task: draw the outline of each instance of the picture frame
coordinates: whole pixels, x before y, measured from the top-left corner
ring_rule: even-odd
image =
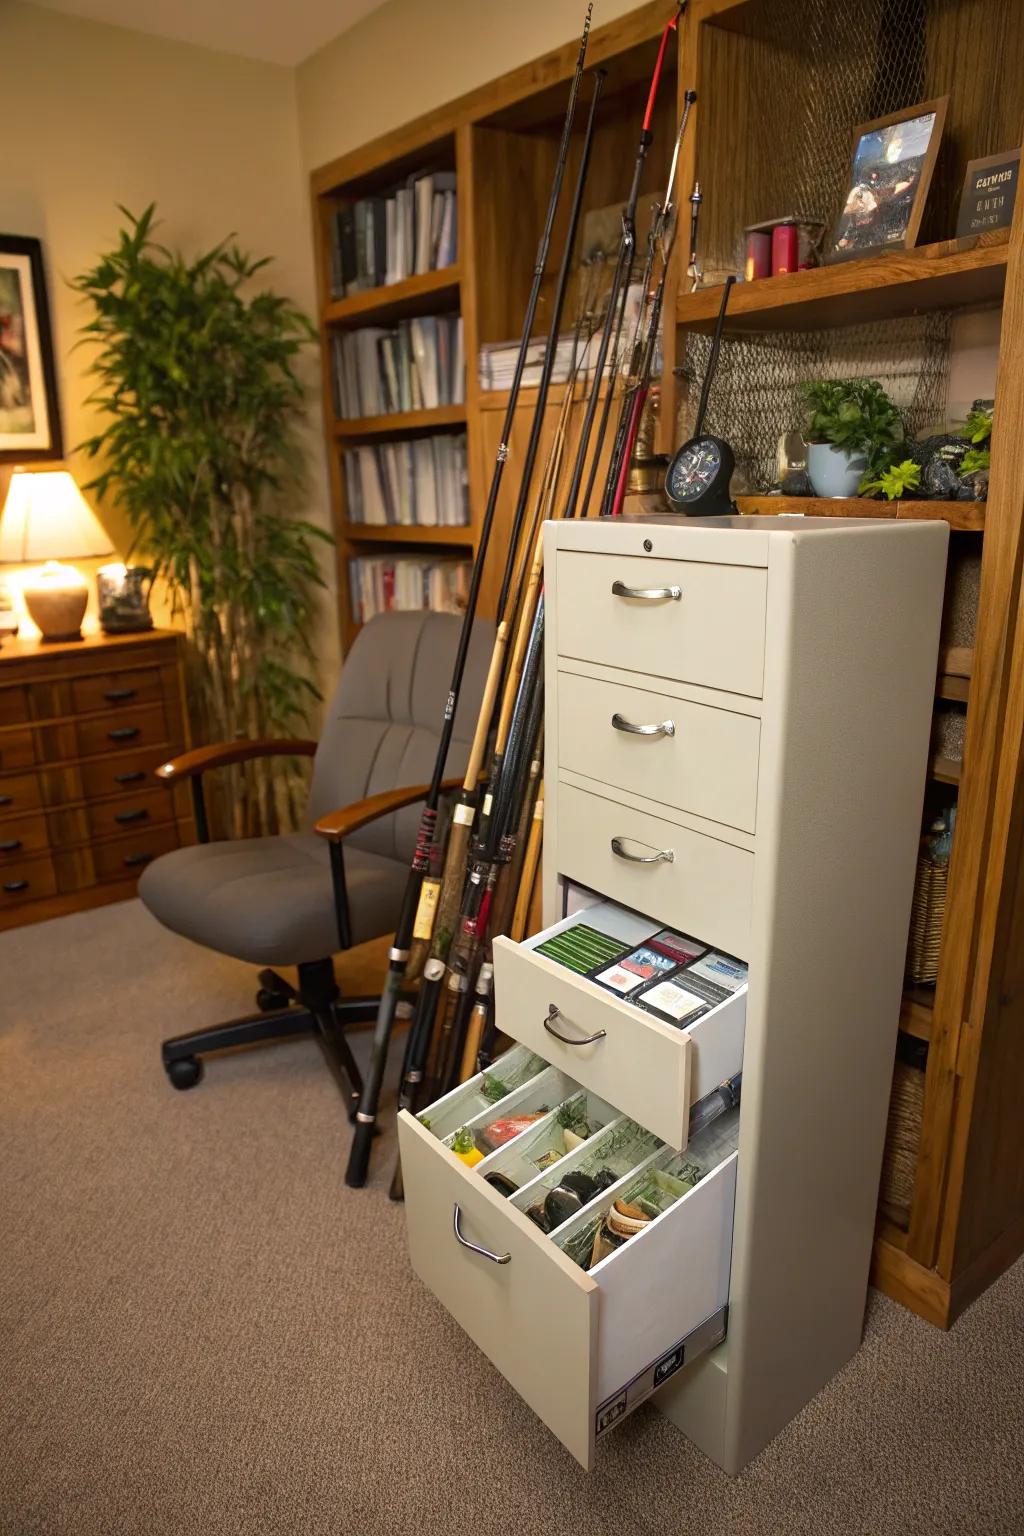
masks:
[[[909,249],[915,245],[942,138],[949,99],[948,95],[906,107],[898,112],[857,126],[854,131],[849,189],[825,251],[826,262],[838,262],[888,250]]]
[[[63,440],[52,335],[41,242],[35,238],[0,234],[0,463],[24,463],[63,458]]]
[[[958,215],[957,238],[979,235],[1011,227],[1020,169],[1021,150],[1016,148],[1004,152],[968,161]]]

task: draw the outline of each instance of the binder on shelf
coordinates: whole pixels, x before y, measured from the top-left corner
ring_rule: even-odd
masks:
[[[443,434],[403,441],[354,446],[345,453],[343,462],[349,522],[375,526],[386,525],[468,527],[470,522],[468,495],[467,442],[465,433],[452,436]]]
[[[334,405],[340,419],[348,420],[465,403],[465,372],[462,318],[457,315],[429,315],[401,321],[394,328],[368,326],[331,336]]]
[[[454,170],[414,174],[386,195],[358,199],[335,212],[331,230],[331,296],[336,299],[377,287],[392,285],[410,277],[453,265],[457,255],[457,196]]]

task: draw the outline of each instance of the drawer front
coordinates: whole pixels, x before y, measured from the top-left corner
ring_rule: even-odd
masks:
[[[175,818],[173,793],[167,788],[158,788],[106,802],[90,805],[87,812],[90,834],[98,838],[173,822]]]
[[[30,717],[26,692],[22,686],[0,687],[0,726],[18,724],[29,721]]]
[[[49,844],[45,817],[41,814],[32,816],[6,819],[0,822],[0,872],[14,861],[27,855],[47,851]]]
[[[559,872],[613,900],[745,960],[749,954],[754,854],[720,840],[690,831],[674,823],[563,783],[558,784],[557,862]],[[665,855],[656,862],[643,863],[636,860],[654,858]]]
[[[93,852],[97,877],[99,881],[122,879],[138,876],[147,865],[162,854],[178,847],[177,829],[174,825],[141,830],[131,836],[116,839],[96,846]]]
[[[559,766],[697,816],[753,833],[755,827],[760,721],[754,717],[563,672],[558,677],[558,748]]]
[[[99,718],[79,721],[76,726],[79,753],[87,757],[102,753],[123,751],[130,747],[138,748],[156,745],[166,740],[166,725],[162,705],[156,704],[127,710],[115,718]]]
[[[556,627],[559,655],[755,697],[762,694],[765,635],[767,572],[763,567],[730,566],[562,551],[557,554],[558,600]],[[617,583],[629,592],[669,593],[665,596],[628,596],[612,590]]]
[[[34,774],[0,777],[0,822],[7,817],[38,808],[41,804],[39,781]]]
[[[57,889],[56,878],[52,862],[47,856],[31,858],[22,858],[0,864],[0,912],[5,908],[54,895]]]
[[[31,766],[35,763],[36,757],[33,731],[29,729],[4,731],[0,736],[0,772],[11,771]]]
[[[154,787],[157,783],[154,777],[155,770],[173,754],[173,748],[162,748],[121,754],[110,758],[82,764],[80,770],[84,798],[92,800]]]
[[[640,1235],[634,1237],[591,1275],[579,1268],[538,1227],[438,1142],[415,1118],[403,1111],[398,1118],[410,1258],[416,1273],[534,1411],[587,1470],[593,1465],[596,1431],[620,1417],[627,1385],[725,1304],[728,1289],[735,1183],[736,1155],[717,1168]],[[505,1261],[498,1263],[458,1241],[454,1225],[458,1209],[462,1238]]]
[[[141,705],[161,702],[163,695],[161,672],[156,668],[138,668],[115,673],[77,679],[72,682],[73,709],[78,713],[109,710],[120,711]]]
[[[687,1143],[690,1105],[742,1070],[746,1001],[745,988],[684,1031],[643,1011],[530,947],[569,925],[563,921],[522,945],[500,936],[493,943],[496,1019],[499,1029],[537,1053],[673,1147],[683,1150]]]

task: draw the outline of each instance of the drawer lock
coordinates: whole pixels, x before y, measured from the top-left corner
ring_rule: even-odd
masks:
[[[463,1236],[461,1229],[461,1213],[459,1205],[455,1202],[454,1209],[453,1227],[456,1240],[464,1247],[499,1265],[505,1265],[511,1262],[511,1253],[500,1255],[470,1241]]]
[[[612,582],[612,594],[620,597],[646,601],[681,600],[682,594],[681,588],[675,585],[651,588],[631,588],[619,579]]]
[[[619,731],[646,737],[674,737],[676,729],[675,722],[669,719],[659,723],[645,724],[639,724],[628,721],[620,714],[616,712],[612,715],[611,720],[612,727]]]
[[[553,1021],[561,1017],[558,1007],[550,1003],[548,1013],[543,1022],[545,1030],[555,1038],[564,1044],[571,1046],[583,1046],[595,1043],[606,1037],[606,1031],[602,1029],[590,1035],[577,1038],[573,1038],[565,1035],[555,1028]]]
[[[625,839],[614,836],[611,840],[611,851],[619,858],[633,863],[650,865],[663,862],[670,863],[674,862],[674,853],[672,849],[658,850],[650,854],[639,854],[630,852],[624,847]]]

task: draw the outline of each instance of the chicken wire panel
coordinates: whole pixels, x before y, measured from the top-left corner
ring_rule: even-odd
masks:
[[[952,316],[946,312],[934,313],[816,332],[764,333],[723,337],[718,366],[703,430],[729,441],[735,451],[738,470],[744,473],[752,491],[766,491],[775,483],[779,435],[803,426],[797,387],[806,380],[864,377],[879,380],[901,413],[909,438],[945,429]],[[687,335],[682,370],[684,393],[675,440],[682,443],[692,435],[697,402],[711,347],[710,337],[691,333]]]

